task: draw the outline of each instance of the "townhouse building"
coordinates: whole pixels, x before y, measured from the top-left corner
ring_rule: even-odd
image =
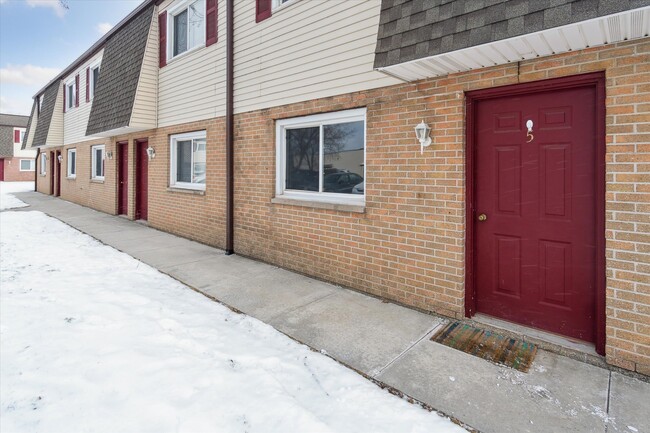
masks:
[[[25,116],[9,114],[0,114],[0,181],[34,181],[35,161],[34,157],[37,151],[31,149],[22,150],[22,144],[30,116]]]
[[[458,319],[471,318],[500,326],[519,326],[542,339],[575,343],[615,366],[650,375],[650,7],[647,0],[366,0],[147,0],[37,94],[23,147],[37,149],[37,190],[111,214],[121,214],[159,229],[416,308]]]

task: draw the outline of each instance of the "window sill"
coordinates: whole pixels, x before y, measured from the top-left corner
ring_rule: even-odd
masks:
[[[205,43],[202,43],[175,56],[167,60],[167,65],[171,64],[175,61],[183,58],[188,55],[201,49],[206,47]]]
[[[182,188],[174,187],[168,187],[167,190],[168,192],[179,193],[195,195],[204,196],[205,194],[205,190],[193,189]]]
[[[76,176],[67,176],[66,179],[69,180],[76,180]]]
[[[104,179],[92,179],[91,177],[90,181],[91,183],[104,184]]]
[[[355,204],[347,203],[349,204],[307,199],[282,197],[276,197],[271,199],[271,204],[277,204],[297,206],[314,208],[347,212],[358,213],[365,213],[365,204]]]

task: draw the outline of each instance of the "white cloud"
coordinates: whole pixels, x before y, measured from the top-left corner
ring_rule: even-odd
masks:
[[[52,8],[56,15],[61,18],[67,13],[67,9],[64,5],[60,0],[26,0],[26,3],[31,7],[47,7]]]
[[[105,34],[113,28],[113,25],[109,23],[103,22],[105,23],[101,23],[97,24],[96,28],[99,33],[103,35]]]
[[[60,72],[61,69],[36,66],[28,64],[26,65],[12,65],[10,64],[5,67],[0,69],[0,83],[4,86],[8,84],[27,86],[42,86],[46,84]]]
[[[0,112],[6,114],[30,115],[33,102],[31,98],[24,98],[18,99],[0,96]]]

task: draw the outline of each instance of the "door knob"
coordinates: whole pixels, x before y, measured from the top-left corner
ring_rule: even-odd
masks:
[[[482,222],[487,220],[487,215],[483,213],[478,216],[478,220]]]

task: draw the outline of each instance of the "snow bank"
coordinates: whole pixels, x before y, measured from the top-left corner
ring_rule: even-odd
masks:
[[[12,193],[21,192],[34,191],[34,181],[30,182],[0,182],[0,210],[10,209],[24,207],[29,205],[10,194]]]
[[[144,264],[101,243],[40,212],[3,212],[0,216],[1,231],[0,244],[0,431],[7,432],[283,432],[460,432],[465,431],[444,418],[389,394],[342,365],[297,343],[253,318],[236,314]]]

